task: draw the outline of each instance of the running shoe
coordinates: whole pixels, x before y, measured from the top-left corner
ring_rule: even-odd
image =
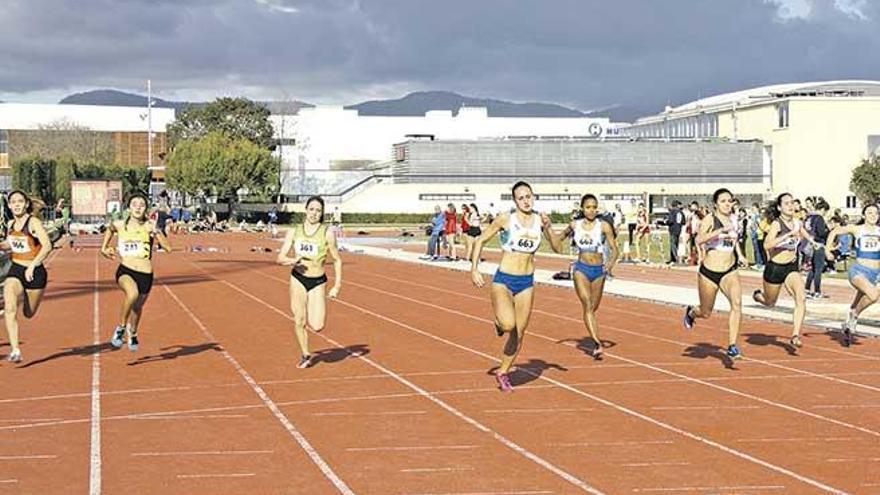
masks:
[[[799,335],[795,335],[791,337],[789,342],[792,346],[797,348],[801,348],[803,344]]]
[[[852,340],[852,331],[850,327],[850,322],[848,319],[842,326],[843,336],[842,345],[845,347],[850,347]]]
[[[135,333],[135,335],[131,335],[129,340],[128,343],[128,347],[130,351],[131,352],[135,352],[137,351],[139,347],[139,342],[138,337]]]
[[[114,348],[118,349],[122,347],[124,342],[125,328],[124,326],[117,326],[110,341],[110,343]]]
[[[498,384],[499,388],[502,392],[513,392],[513,387],[510,381],[509,377],[509,373],[496,373],[495,377]]]
[[[603,349],[601,344],[599,344],[591,350],[591,356],[596,360],[602,360],[604,357]]]
[[[14,363],[18,363],[22,361],[22,355],[20,349],[15,349],[8,355],[7,360],[10,362]]]
[[[502,337],[504,335],[504,331],[496,324],[495,326],[495,330],[498,337]]]
[[[686,329],[692,330],[695,324],[695,318],[693,314],[693,306],[687,306],[683,320],[683,324]]]
[[[762,294],[762,290],[760,289],[756,289],[753,293],[752,298],[757,302],[761,302],[757,299],[760,294]]]
[[[310,355],[306,355],[301,357],[301,359],[297,366],[300,369],[304,369],[310,367],[312,364]]]
[[[733,359],[741,359],[742,355],[740,350],[737,345],[733,344],[732,344],[728,346],[727,352],[727,356]]]

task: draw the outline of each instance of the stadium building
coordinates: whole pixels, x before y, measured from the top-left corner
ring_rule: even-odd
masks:
[[[829,81],[825,82],[783,84],[756,88],[705,98],[680,106],[667,108],[663,113],[639,119],[625,131],[630,137],[674,140],[724,140],[732,142],[747,140],[760,140],[770,158],[769,185],[768,195],[789,191],[799,197],[824,196],[833,207],[857,208],[856,199],[849,187],[852,170],[880,149],[880,81]]]
[[[150,161],[147,138],[150,125],[153,131],[152,158],[154,180],[163,182],[166,146],[166,128],[175,118],[173,109],[153,108],[150,119],[146,108],[81,105],[1,103],[0,111],[0,189],[8,190],[11,186],[10,166],[18,157],[35,154],[47,157],[55,157],[62,154],[73,154],[75,158],[87,161],[105,161],[128,166],[147,166]]]

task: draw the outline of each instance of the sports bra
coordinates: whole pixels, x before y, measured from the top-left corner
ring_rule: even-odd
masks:
[[[306,260],[313,260],[322,265],[326,258],[328,250],[328,243],[326,239],[327,225],[321,224],[315,233],[310,236],[305,233],[304,224],[300,224],[295,227],[294,232],[293,246],[295,254]]]
[[[604,234],[602,231],[602,222],[599,218],[595,218],[592,227],[586,228],[586,219],[580,219],[574,222],[573,233],[574,241],[575,245],[580,253],[598,253],[604,242]]]
[[[865,259],[880,260],[880,227],[876,226],[870,226],[862,225],[859,229],[856,239],[855,247],[856,253],[856,257],[860,259]]]
[[[507,225],[501,233],[501,247],[506,252],[513,252],[530,254],[534,254],[539,248],[541,242],[542,230],[542,223],[539,215],[536,211],[532,213],[532,224],[528,227],[523,226],[519,221],[515,211],[511,211]]]
[[[29,214],[21,230],[15,229],[15,219],[9,225],[9,232],[7,239],[12,252],[11,257],[12,261],[31,261],[35,259],[42,246],[38,238],[32,234],[29,225],[32,218]]]
[[[783,236],[791,232],[795,232],[796,235],[792,236],[780,241],[776,244],[775,249],[781,251],[785,250],[790,251],[796,250],[801,240],[800,232],[802,223],[798,220],[793,218],[793,227],[789,228],[781,218],[776,219],[780,225],[779,236]]]
[[[721,233],[719,236],[706,243],[706,251],[715,250],[722,252],[733,252],[734,250],[737,237],[736,233]],[[716,215],[712,214],[713,220],[713,231],[726,227]]]
[[[145,222],[139,225],[136,223],[134,228],[129,228],[130,224],[130,218],[125,220],[123,229],[117,232],[118,239],[117,248],[118,253],[122,258],[151,259],[153,239],[149,223]]]

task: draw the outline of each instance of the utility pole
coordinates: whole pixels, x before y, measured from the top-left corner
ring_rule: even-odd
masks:
[[[152,150],[153,146],[152,119],[152,107],[153,103],[151,93],[151,80],[147,79],[147,86],[148,97],[147,106],[147,117],[148,131],[147,136],[148,160],[148,170],[153,171]]]

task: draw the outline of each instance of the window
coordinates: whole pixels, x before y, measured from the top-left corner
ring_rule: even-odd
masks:
[[[857,206],[857,200],[856,196],[852,195],[850,195],[846,197],[846,208],[856,208]]]
[[[550,201],[578,201],[581,199],[581,195],[577,194],[561,193],[563,194],[535,194],[534,198],[535,200]],[[512,201],[513,197],[511,193],[501,194],[501,201]]]
[[[6,130],[0,129],[0,154],[3,154],[7,153],[8,133]]]
[[[779,128],[789,128],[789,105],[787,101],[778,105],[777,106],[777,115],[778,119],[777,126]]]
[[[419,200],[426,201],[475,201],[476,195],[472,193],[451,193],[447,194],[441,193],[427,193],[423,194],[419,194]]]

